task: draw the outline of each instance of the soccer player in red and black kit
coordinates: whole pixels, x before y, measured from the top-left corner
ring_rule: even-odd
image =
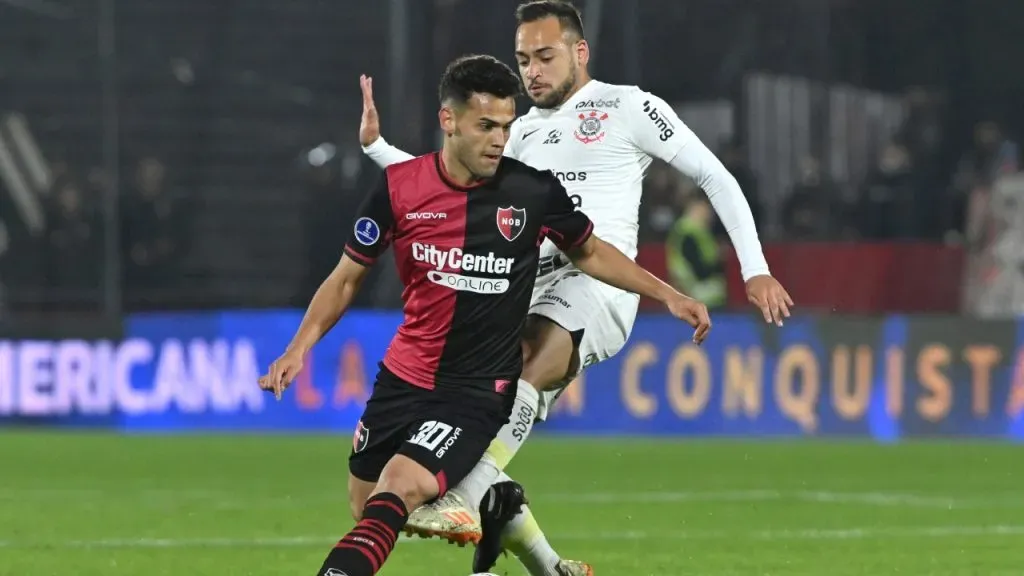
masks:
[[[339,264],[319,288],[291,344],[259,383],[279,397],[302,367],[303,357],[346,311],[369,268],[391,245],[404,289],[404,320],[380,365],[373,391],[355,434],[350,459],[349,495],[352,512],[358,523],[330,552],[318,576],[371,576],[380,569],[393,548],[411,510],[443,494],[471,470],[509,416],[523,362],[520,340],[536,276],[541,240],[551,238],[583,272],[611,285],[662,301],[674,315],[695,327],[694,342],[701,343],[711,327],[706,308],[655,278],[610,245],[593,236],[590,218],[577,210],[557,178],[502,155],[515,114],[515,99],[522,85],[510,67],[489,56],[467,56],[451,63],[441,79],[439,120],[445,135],[443,150],[388,167],[380,184],[364,201]]]

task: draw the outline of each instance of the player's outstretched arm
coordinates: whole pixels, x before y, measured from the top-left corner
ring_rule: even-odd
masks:
[[[364,280],[369,269],[354,260],[345,253],[338,264],[317,290],[310,303],[296,333],[282,356],[272,363],[267,374],[260,378],[259,385],[263,390],[273,391],[278,400],[301,370],[305,356],[312,348],[338,321],[350,306]]]
[[[376,108],[372,90],[372,78],[362,74],[360,78],[360,85],[362,93],[363,107],[359,135],[360,143],[364,153],[383,169],[389,165],[410,160],[413,156],[387,143],[380,134],[380,125],[379,116]]]
[[[278,399],[302,368],[304,357],[315,344],[334,326],[351,304],[372,264],[389,246],[394,225],[393,212],[386,175],[365,199],[360,207],[350,238],[344,247],[344,254],[335,268],[317,290],[296,333],[284,354],[271,365],[267,374],[260,378],[259,384],[264,390],[273,391]]]
[[[679,292],[631,260],[615,247],[592,234],[583,244],[565,253],[581,271],[592,277],[612,286],[662,302],[674,316],[689,323],[696,329],[693,338],[694,343],[699,344],[705,339],[711,327],[711,322],[705,305]]]
[[[749,301],[761,310],[766,322],[782,325],[783,318],[789,316],[793,301],[778,281],[771,276],[759,239],[751,209],[737,181],[721,162],[685,124],[664,100],[647,92],[639,91],[633,97],[632,114],[632,131],[637,146],[649,155],[662,159],[678,171],[694,180],[707,195],[712,206],[729,235],[737,254]]]

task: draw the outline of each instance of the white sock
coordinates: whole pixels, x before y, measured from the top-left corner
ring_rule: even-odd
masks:
[[[472,510],[476,510],[489,487],[496,482],[501,473],[521,447],[532,430],[539,403],[539,393],[531,384],[521,378],[518,383],[516,396],[510,419],[499,431],[482,458],[473,469],[452,491],[459,495]]]
[[[523,506],[522,510],[505,528],[502,534],[502,540],[503,546],[514,554],[528,571],[531,576],[560,576],[557,569],[560,558],[545,537],[528,506]],[[510,479],[506,474],[501,473],[496,481],[505,481]]]

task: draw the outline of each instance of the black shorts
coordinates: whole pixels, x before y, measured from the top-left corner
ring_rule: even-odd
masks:
[[[349,465],[351,474],[362,481],[376,482],[389,460],[397,454],[402,454],[422,465],[437,477],[441,495],[464,478],[478,462],[501,427],[508,421],[515,396],[514,385],[501,395],[487,390],[461,387],[425,389],[408,384],[381,365],[373,390],[354,435]]]

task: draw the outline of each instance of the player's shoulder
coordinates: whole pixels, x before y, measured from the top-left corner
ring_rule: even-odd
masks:
[[[608,111],[626,108],[638,99],[643,97],[645,93],[640,87],[634,85],[612,84],[592,79],[585,97],[579,99],[574,107],[578,109],[596,109]]]
[[[394,163],[386,166],[385,171],[391,173],[405,172],[411,170],[433,165],[436,157],[436,151],[425,154],[400,161]]]
[[[551,170],[540,170],[511,157],[506,156],[502,158],[502,177],[507,178],[511,177],[519,181],[524,179],[533,183],[548,185],[558,182],[557,178]]]
[[[530,118],[531,111],[524,115],[520,116],[515,119],[510,127],[509,137],[510,141],[514,141],[517,135],[521,133],[526,124]]]
[[[503,173],[524,176],[532,179],[541,180],[546,180],[554,177],[553,173],[549,170],[540,170],[516,159],[507,156],[502,158],[502,169]]]
[[[395,185],[404,182],[414,181],[426,177],[431,177],[436,171],[437,152],[432,152],[388,165],[385,169],[385,175],[390,185]]]

